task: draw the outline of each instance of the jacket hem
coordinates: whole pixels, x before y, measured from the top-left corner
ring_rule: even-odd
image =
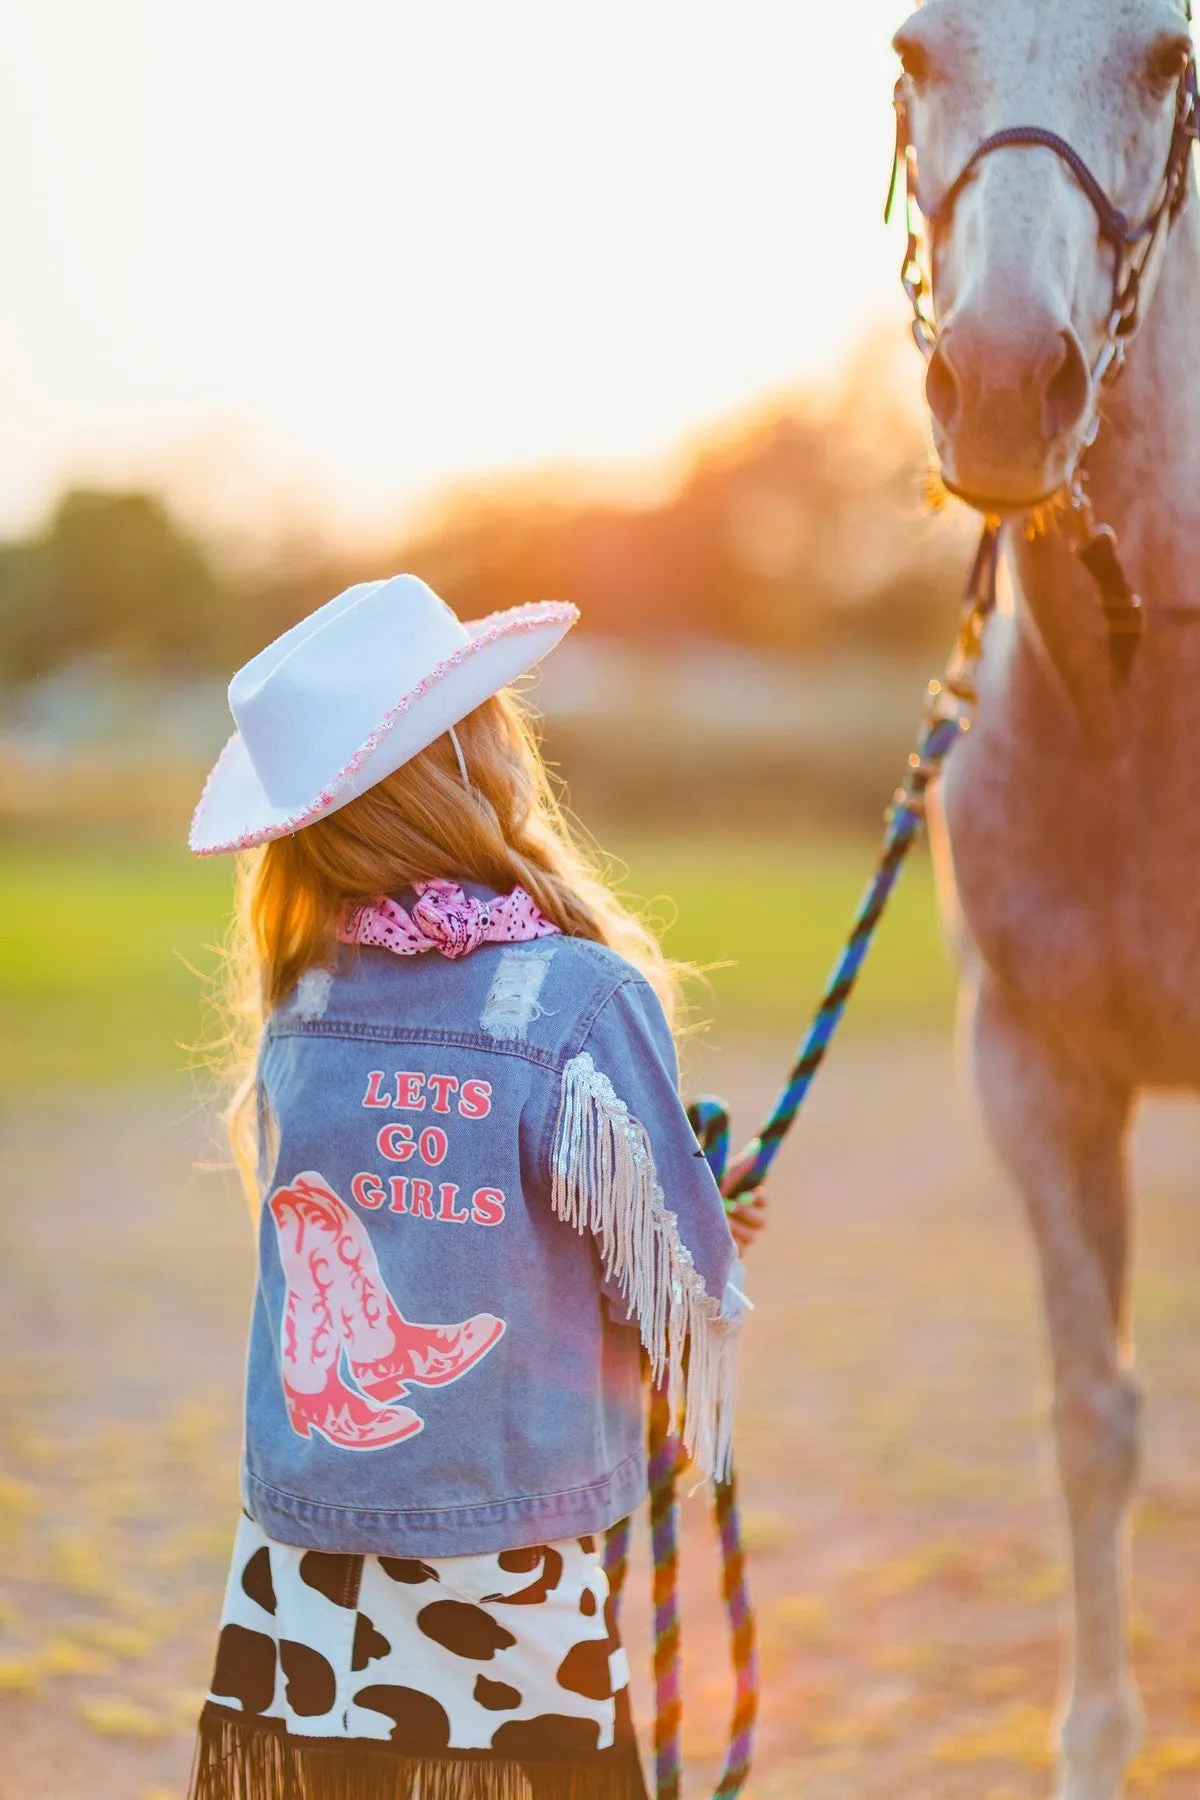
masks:
[[[602,1481],[587,1487],[478,1505],[423,1509],[360,1509],[309,1500],[277,1488],[243,1468],[241,1480],[242,1498],[246,1511],[272,1539],[289,1545],[348,1554],[445,1557],[491,1553],[602,1532],[634,1511],[647,1495],[645,1457],[639,1452]]]

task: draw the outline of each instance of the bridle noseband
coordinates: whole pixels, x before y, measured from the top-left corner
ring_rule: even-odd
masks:
[[[1138,328],[1141,277],[1162,229],[1169,228],[1187,201],[1190,147],[1200,136],[1200,97],[1195,56],[1190,54],[1178,82],[1172,139],[1155,204],[1141,220],[1133,222],[1112,201],[1082,156],[1067,139],[1044,127],[1020,124],[996,131],[976,146],[938,203],[922,201],[915,148],[910,135],[902,80],[895,89],[896,141],[884,222],[890,219],[901,170],[905,176],[906,247],[900,275],[914,311],[914,336],[926,356],[936,344],[936,325],[926,314],[924,300],[930,297],[920,264],[916,213],[922,216],[932,240],[949,226],[955,205],[985,156],[1006,148],[1047,147],[1069,168],[1096,214],[1100,235],[1115,251],[1113,299],[1105,340],[1092,377],[1099,382],[1124,359],[1113,352]],[[1143,245],[1140,258],[1128,253]]]
[[[917,214],[923,217],[931,243],[948,227],[956,204],[984,157],[1007,148],[1047,147],[1068,167],[1096,213],[1100,237],[1114,248],[1113,297],[1102,343],[1091,372],[1093,391],[1092,413],[1075,460],[1063,482],[1075,523],[1075,550],[1099,587],[1108,626],[1113,671],[1118,681],[1128,678],[1145,627],[1142,606],[1122,569],[1112,528],[1096,524],[1084,488],[1081,463],[1097,434],[1102,396],[1122,371],[1128,345],[1140,323],[1143,276],[1160,240],[1186,205],[1191,148],[1200,136],[1200,95],[1195,54],[1190,52],[1178,81],[1172,138],[1155,203],[1141,220],[1133,222],[1114,203],[1071,142],[1045,127],[1019,124],[996,131],[978,144],[936,205],[921,200],[915,147],[910,134],[902,77],[895,90],[896,140],[884,222],[890,219],[901,172],[904,176],[906,241],[900,277],[912,308],[914,341],[927,359],[937,344],[938,327],[924,304],[932,298],[921,264]],[[998,521],[987,521],[984,538],[1000,529]]]
[[[1031,126],[1013,126],[994,133],[977,145],[937,208],[924,209],[926,219],[935,230],[940,222],[947,221],[957,199],[980,161],[992,151],[1005,148],[1042,146],[1053,150],[1071,170],[1096,212],[1102,237],[1119,247],[1132,246],[1151,231],[1158,214],[1152,211],[1139,225],[1131,225],[1125,214],[1113,204],[1087,164],[1067,139],[1047,129]]]

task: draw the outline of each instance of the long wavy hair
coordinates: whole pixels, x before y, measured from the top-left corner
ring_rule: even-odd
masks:
[[[341,911],[434,877],[472,880],[506,893],[518,882],[565,935],[603,943],[623,955],[649,980],[674,1025],[686,966],[668,960],[652,930],[620,900],[605,878],[598,857],[571,827],[551,782],[529,714],[511,689],[489,698],[456,726],[471,783],[465,784],[449,734],[444,734],[399,769],[334,813],[239,857],[233,923],[218,979],[217,1002],[224,1026],[215,1062],[233,1091],[226,1114],[234,1156],[249,1195],[256,1194],[257,1130],[253,1099],[255,1054],[262,1025],[308,968],[333,966]]]

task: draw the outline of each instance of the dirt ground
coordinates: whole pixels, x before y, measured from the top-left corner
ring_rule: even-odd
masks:
[[[757,1309],[747,1331],[739,1458],[762,1639],[765,1709],[751,1800],[804,1794],[806,1800],[1029,1800],[1049,1794],[1063,1572],[1034,1272],[1019,1209],[992,1166],[941,1040],[897,1039],[841,1048],[822,1078],[774,1185],[774,1220],[747,1273]],[[186,1784],[192,1722],[205,1684],[234,1511],[239,1395],[250,1265],[247,1220],[229,1175],[205,1166],[221,1154],[207,1114],[186,1092],[72,1095],[8,1109],[0,1119],[5,1198],[0,1214],[0,1800],[179,1800]],[[1133,1641],[1150,1727],[1130,1792],[1180,1800],[1200,1792],[1200,1305],[1200,1113],[1159,1103],[1140,1121],[1137,1316],[1141,1378],[1148,1394],[1145,1475],[1133,1531]],[[719,1751],[729,1688],[704,1497],[686,1509],[689,1796],[706,1792]],[[787,1047],[759,1045],[714,1057],[714,1072],[747,1128],[773,1089]],[[625,1623],[634,1664],[646,1664],[645,1606],[637,1573]]]

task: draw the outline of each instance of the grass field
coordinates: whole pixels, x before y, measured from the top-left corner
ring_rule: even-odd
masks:
[[[759,1624],[764,1696],[757,1763],[745,1800],[1046,1800],[1066,1571],[1046,1412],[1037,1282],[1017,1207],[963,1101],[946,1032],[953,984],[938,936],[928,863],[920,856],[897,890],[847,1029],[774,1173],[768,1247],[754,1251],[737,1431],[744,1517]],[[0,860],[0,1300],[0,1800],[182,1800],[234,1523],[247,1294],[254,1265],[245,1212],[211,1108],[170,1079],[201,1032],[202,971],[214,968],[233,869],[162,850],[114,851],[7,843]],[[1166,1102],[1149,1109],[1135,1136],[1140,1246],[1133,1308],[1146,1406],[1144,1468],[1133,1522],[1131,1635],[1149,1735],[1130,1778],[1130,1800],[1194,1800],[1200,1775],[1200,1604],[1197,1547],[1200,1388],[1193,1332],[1200,1223],[1193,1197],[1200,1129],[1194,1110]],[[743,1129],[769,1097],[842,937],[874,844],[624,843],[629,888],[666,921],[674,953],[718,968],[702,1001],[719,1055],[698,1054]],[[712,1793],[730,1690],[712,1544],[700,1495],[684,1507],[686,1794]],[[644,1720],[651,1602],[642,1523],[624,1621]]]
[[[217,967],[233,867],[227,859],[197,860],[168,849],[42,846],[9,841],[0,856],[0,1093],[64,1083],[111,1083],[169,1075],[196,1060],[189,1050],[203,1036],[203,976]],[[628,865],[627,890],[647,901],[673,955],[716,968],[695,996],[698,1017],[711,1019],[718,1032],[799,1032],[830,965],[872,860],[873,844],[636,843],[619,845]],[[949,1014],[952,980],[938,934],[928,863],[922,854],[901,882],[857,997],[849,1028],[856,1032],[943,1022]]]

